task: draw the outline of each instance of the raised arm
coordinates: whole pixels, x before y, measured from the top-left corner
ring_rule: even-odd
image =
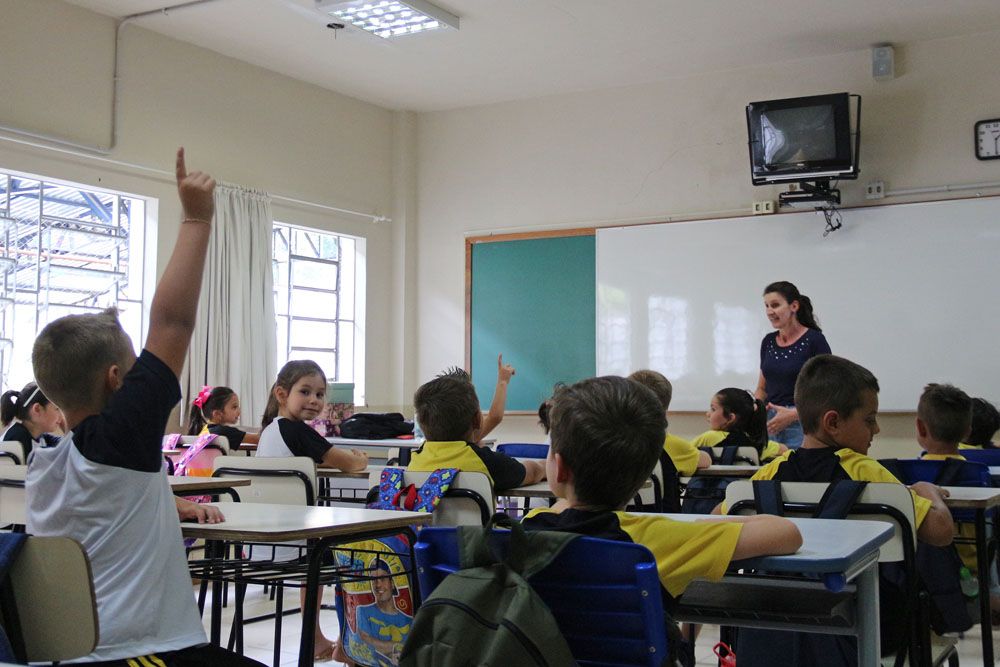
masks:
[[[502,421],[505,409],[508,385],[515,372],[513,365],[503,363],[502,353],[498,355],[498,369],[497,382],[489,412],[484,416],[481,426],[477,434],[478,440],[482,440],[489,433]]]
[[[198,170],[188,174],[185,163],[184,148],[179,148],[176,160],[176,177],[179,197],[184,211],[184,216],[173,252],[154,294],[150,311],[150,327],[145,347],[165,363],[177,376],[181,372],[194,328],[206,254],[214,211],[214,178]]]

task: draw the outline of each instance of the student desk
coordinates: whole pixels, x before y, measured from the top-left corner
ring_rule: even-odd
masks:
[[[981,620],[983,664],[987,666],[994,666],[994,655],[990,606],[988,541],[986,516],[988,511],[1000,507],[1000,488],[950,487],[944,487],[950,495],[944,500],[949,509],[975,510],[975,534],[977,565],[979,577],[979,601]]]
[[[796,554],[762,557],[734,562],[731,570],[748,569],[776,573],[818,576],[828,591],[839,592],[850,581],[856,581],[856,593],[853,597],[854,621],[851,627],[825,627],[788,620],[769,619],[757,613],[767,609],[734,609],[733,615],[714,614],[698,607],[697,598],[684,599],[692,589],[679,598],[680,607],[674,618],[684,621],[853,635],[858,638],[859,665],[880,665],[880,655],[877,566],[880,546],[893,538],[893,528],[889,523],[876,521],[852,521],[791,518],[802,534],[803,544]],[[703,582],[693,584],[706,591],[747,576],[733,573],[717,583]],[[665,514],[669,518],[681,521],[705,520],[706,516],[685,514]]]
[[[707,468],[698,468],[692,477],[679,477],[680,484],[685,484],[689,483],[693,477],[717,477],[748,478],[752,477],[761,467],[757,466],[744,464],[730,465],[714,464]]]
[[[313,663],[313,649],[322,557],[327,548],[346,543],[409,532],[412,546],[415,542],[411,527],[430,523],[433,517],[428,513],[306,506],[262,504],[224,503],[221,507],[226,521],[216,524],[181,523],[183,537],[200,538],[210,541],[275,542],[299,540],[316,540],[309,553],[308,563],[302,565],[306,575],[306,598],[302,614],[302,628],[299,667],[310,667]],[[211,641],[218,645],[221,638],[221,579],[215,579],[213,585],[211,631]],[[414,584],[415,607],[419,605],[419,592]]]
[[[398,439],[400,438],[368,440],[370,439],[357,439],[337,437],[327,437],[326,440],[331,444],[336,446],[360,448],[399,448],[399,462],[401,467],[405,467],[409,464],[412,450],[420,448],[424,441],[419,439]]]
[[[248,486],[252,483],[250,478],[220,477],[221,478],[194,476],[168,476],[168,480],[172,492],[177,496],[200,495],[209,495],[216,496],[226,494],[230,495],[235,503],[240,501],[239,495],[234,488]]]

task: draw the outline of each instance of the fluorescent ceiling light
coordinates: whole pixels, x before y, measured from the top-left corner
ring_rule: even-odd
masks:
[[[446,27],[459,28],[459,17],[423,0],[316,0],[316,8],[328,14],[339,22],[350,25],[382,38],[390,38],[425,32]]]

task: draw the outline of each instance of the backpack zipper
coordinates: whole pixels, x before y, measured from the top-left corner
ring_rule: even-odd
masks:
[[[460,609],[482,625],[492,630],[498,630],[502,624],[518,641],[526,652],[530,654],[537,664],[543,667],[548,667],[548,663],[535,644],[528,639],[521,630],[510,622],[505,620],[498,624],[492,622],[482,616],[473,608],[463,603],[453,600],[440,598],[424,601],[422,608],[433,606],[452,606]]]

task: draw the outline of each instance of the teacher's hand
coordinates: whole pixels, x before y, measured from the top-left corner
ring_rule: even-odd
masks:
[[[767,408],[775,411],[775,415],[768,421],[767,426],[768,433],[771,435],[777,434],[798,420],[797,412],[795,409],[768,403]]]

